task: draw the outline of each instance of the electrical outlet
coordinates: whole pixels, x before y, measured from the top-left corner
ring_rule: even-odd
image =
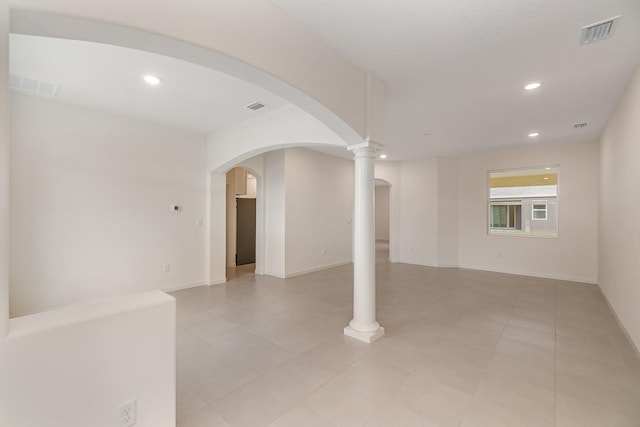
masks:
[[[119,421],[118,426],[125,427],[129,427],[135,425],[136,421],[136,409],[137,399],[135,398],[125,403],[124,403],[118,407],[119,415]]]
[[[171,272],[171,265],[169,264],[165,264],[164,268],[164,272],[168,273]]]

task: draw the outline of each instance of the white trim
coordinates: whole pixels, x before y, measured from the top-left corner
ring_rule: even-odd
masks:
[[[597,285],[597,278],[590,278],[549,274],[539,274],[532,272],[527,272],[504,269],[494,268],[489,269],[485,268],[470,266],[460,266],[457,268],[464,270],[470,270],[492,272],[537,278],[556,280],[573,282],[591,285]]]
[[[614,309],[605,293],[600,284],[597,284],[598,288],[609,308],[615,319],[630,345],[634,351],[636,356],[640,359],[640,349],[632,339],[626,328],[620,320],[617,313]]]
[[[537,221],[546,221],[548,218],[548,204],[546,201],[542,202],[532,201],[532,208],[531,219]],[[544,212],[544,218],[536,218],[535,215],[536,212]],[[544,205],[544,209],[537,209],[535,208],[536,204],[539,205]]]
[[[162,289],[163,292],[173,292],[186,289],[193,288],[195,287],[208,285],[208,283],[204,281],[202,282],[190,283],[177,285]]]
[[[378,331],[372,332],[364,332],[358,331],[354,329],[349,326],[344,328],[344,335],[357,340],[367,343],[371,343],[379,339],[384,335],[385,331],[384,327],[379,327]]]
[[[284,278],[286,279],[306,274],[324,270],[341,266],[348,264],[352,264],[352,260],[347,260],[349,261],[344,261],[311,268],[297,271],[288,273],[285,273]]]

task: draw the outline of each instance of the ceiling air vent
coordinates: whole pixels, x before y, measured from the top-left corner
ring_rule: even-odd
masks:
[[[265,107],[265,105],[259,102],[256,102],[246,106],[246,108],[253,110],[258,110]]]
[[[612,18],[589,25],[582,28],[581,36],[580,40],[580,44],[589,44],[612,36],[620,16],[617,16]]]
[[[587,127],[587,123],[576,123],[578,124],[574,124],[573,127],[574,129],[578,129],[585,128]]]
[[[37,94],[50,97],[56,97],[59,93],[62,85],[53,83],[42,81],[29,77],[11,73],[10,76],[10,88],[16,90],[34,94]]]

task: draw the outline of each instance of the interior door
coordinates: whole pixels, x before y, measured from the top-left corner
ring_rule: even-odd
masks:
[[[242,265],[255,263],[256,220],[256,198],[236,198],[237,206],[236,241],[236,265]]]

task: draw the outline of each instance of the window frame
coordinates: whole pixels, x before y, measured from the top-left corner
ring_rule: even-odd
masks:
[[[548,204],[546,200],[544,201],[532,201],[532,212],[531,219],[535,221],[540,221],[544,220],[544,221],[548,220]],[[537,213],[535,212],[543,212],[544,214],[544,218],[536,218],[535,214]],[[538,209],[537,210],[536,205],[543,205],[545,209]]]
[[[497,169],[488,169],[486,175],[486,184],[487,216],[485,220],[486,231],[488,236],[498,236],[544,238],[560,238],[560,221],[559,208],[561,197],[560,183],[561,181],[560,164],[549,164],[540,166],[531,166]],[[555,234],[532,234],[525,231],[524,222],[527,216],[525,212],[525,204],[530,203],[533,208],[533,204],[541,204],[538,200],[532,201],[528,200],[504,199],[491,198],[491,180],[492,174],[508,172],[514,172],[530,170],[535,170],[538,169],[553,170],[556,175],[556,194],[555,199],[551,202],[545,199],[546,211],[546,219],[554,222],[555,230]],[[521,204],[523,212],[522,223],[522,229],[500,228],[495,228],[491,227],[491,206],[497,204],[507,204],[505,203]],[[555,214],[553,218],[549,218],[549,204],[555,205]],[[536,219],[537,222],[542,219]],[[492,232],[493,229],[498,232]],[[533,217],[533,209],[531,215]]]
[[[503,201],[493,202],[489,202],[489,225],[490,229],[503,230],[521,230],[521,228],[516,228],[517,221],[511,228],[509,225],[509,209],[507,209],[507,227],[496,227],[491,225],[493,218],[493,206],[505,206],[509,207],[512,206],[516,207],[520,207],[520,217],[522,214],[522,202],[518,200],[505,200]],[[517,214],[517,212],[514,212],[514,219]]]

